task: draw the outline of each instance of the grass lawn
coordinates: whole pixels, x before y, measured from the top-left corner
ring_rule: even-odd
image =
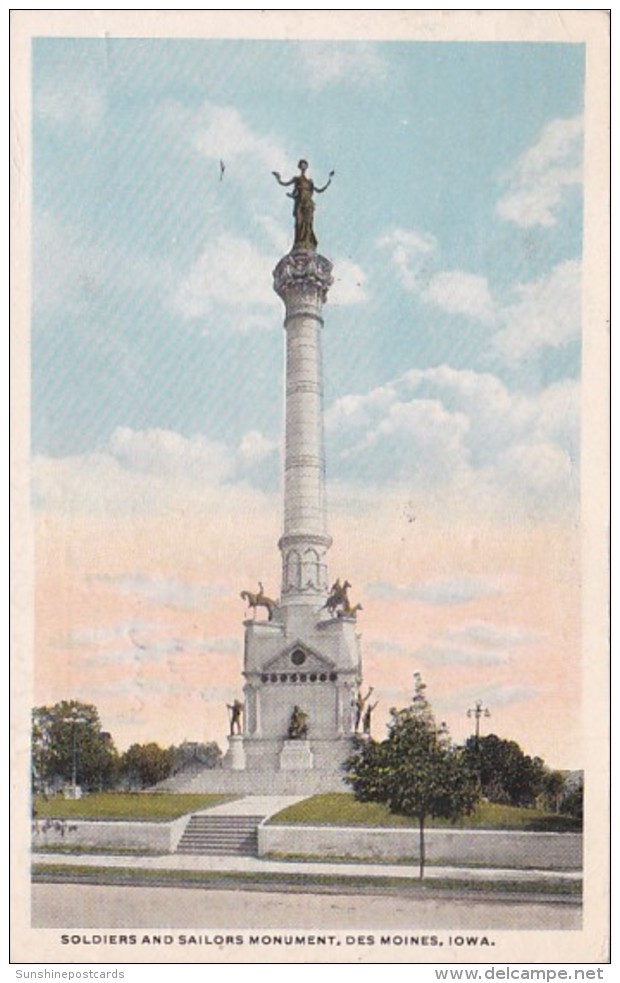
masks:
[[[351,793],[328,793],[314,796],[297,803],[276,814],[268,822],[281,825],[295,824],[310,825],[361,825],[377,827],[417,827],[417,819],[392,814],[385,806],[377,803],[357,802]],[[535,831],[580,831],[580,825],[572,817],[548,814],[539,810],[505,806],[484,802],[479,804],[475,812],[454,824],[442,819],[428,819],[427,828],[496,829]]]
[[[524,883],[519,881],[435,879],[423,881],[409,876],[391,876],[367,878],[362,875],[343,878],[339,875],[292,872],[283,874],[268,872],[229,872],[141,868],[133,864],[126,868],[115,867],[111,868],[87,865],[34,864],[32,870],[33,882],[116,884],[126,884],[218,887],[230,886],[263,889],[267,886],[286,888],[333,888],[339,895],[348,891],[373,893],[382,889],[396,889],[429,893],[443,890],[501,894],[551,895],[579,900],[581,896],[581,884],[570,880],[545,881]]]
[[[208,808],[237,797],[224,794],[197,794],[153,793],[144,792],[126,793],[105,792],[90,794],[79,800],[69,800],[60,796],[47,799],[37,796],[34,801],[37,819],[54,818],[54,819],[125,820],[169,821],[191,812]]]

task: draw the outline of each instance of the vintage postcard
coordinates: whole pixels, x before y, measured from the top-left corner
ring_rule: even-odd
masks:
[[[288,11],[281,12],[17,11],[12,18],[13,461],[13,962],[115,964],[176,962],[601,963],[608,961],[608,221],[609,25],[606,11]]]

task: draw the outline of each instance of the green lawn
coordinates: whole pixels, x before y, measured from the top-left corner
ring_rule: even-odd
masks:
[[[383,889],[395,889],[427,894],[448,890],[452,891],[502,894],[551,895],[580,900],[582,888],[580,883],[567,879],[524,883],[520,881],[435,879],[423,881],[409,876],[348,876],[294,872],[289,873],[179,870],[141,868],[134,864],[125,868],[84,865],[46,864],[35,863],[32,868],[32,878],[35,883],[42,883],[147,884],[192,887],[223,887],[262,888],[266,885],[288,889],[334,889],[339,895],[348,891],[373,893]]]
[[[314,796],[288,807],[269,820],[273,824],[337,825],[363,825],[377,827],[417,827],[417,819],[391,814],[386,807],[377,803],[357,802],[351,793],[329,793]],[[428,819],[427,827],[440,828],[506,829],[540,831],[579,831],[579,824],[571,817],[547,814],[539,810],[505,806],[484,802],[479,805],[474,813],[455,824],[439,819]]]
[[[45,799],[39,796],[34,799],[36,818],[76,819],[171,821],[185,814],[211,807],[237,797],[224,794],[200,794],[150,793],[146,792],[130,793],[104,792],[106,793],[92,793],[77,801],[65,799],[61,796]]]

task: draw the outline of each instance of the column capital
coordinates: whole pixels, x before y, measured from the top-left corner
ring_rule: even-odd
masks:
[[[285,256],[278,262],[273,272],[274,282],[274,291],[286,302],[289,292],[317,294],[322,302],[326,301],[328,291],[333,282],[331,261],[313,251],[296,249]]]

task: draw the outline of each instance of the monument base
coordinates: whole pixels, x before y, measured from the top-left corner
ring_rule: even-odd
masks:
[[[281,771],[298,771],[311,770],[314,764],[314,760],[308,739],[285,739],[279,758],[279,767]]]
[[[223,767],[230,770],[237,771],[241,771],[245,770],[246,764],[243,736],[239,734],[228,735],[229,746],[223,760]]]

